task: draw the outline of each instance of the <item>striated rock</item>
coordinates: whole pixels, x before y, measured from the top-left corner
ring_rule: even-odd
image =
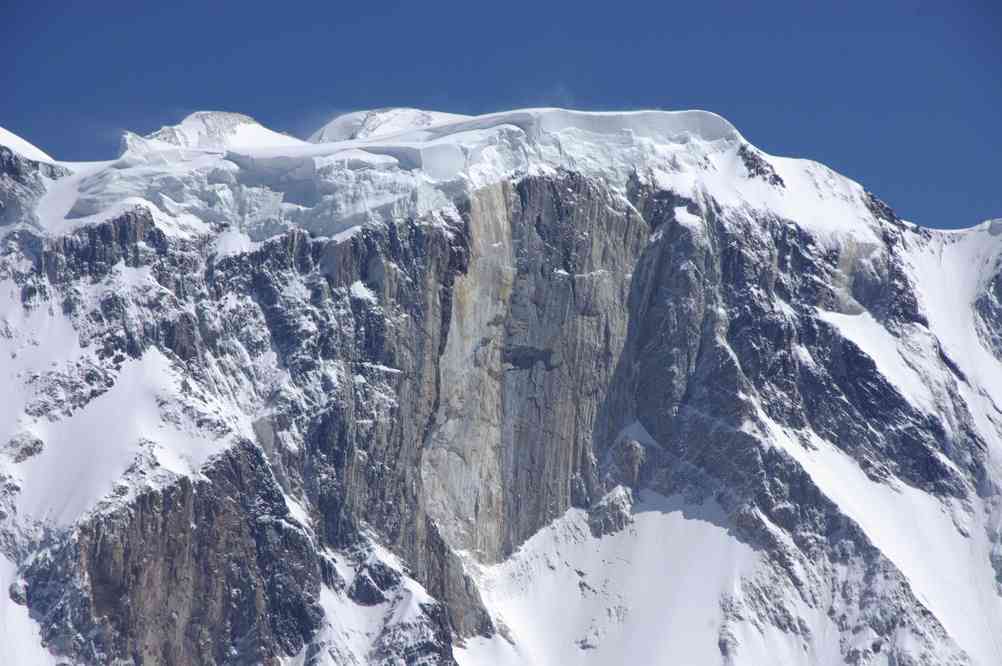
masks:
[[[50,547],[48,556],[35,560],[27,570],[29,608],[42,627],[43,640],[59,652],[75,655],[88,663],[106,663],[109,659],[128,658],[140,663],[278,663],[279,656],[297,652],[318,628],[322,613],[318,606],[319,564],[307,534],[289,518],[287,508],[259,449],[246,442],[228,451],[204,469],[205,480],[193,482],[184,477],[164,489],[140,494],[126,510],[93,516],[67,539]]]
[[[186,126],[126,140],[122,159],[86,177],[0,148],[0,297],[0,367],[9,386],[0,426],[0,550],[7,617],[39,630],[18,638],[68,662],[90,664],[455,664],[491,657],[501,663],[641,663],[692,653],[694,663],[986,664],[998,655],[986,637],[1001,627],[997,388],[1002,388],[998,225],[990,224],[952,237],[906,224],[872,194],[818,165],[771,158],[713,114],[598,114],[539,110],[482,118],[419,119],[402,139],[304,148],[286,136],[266,151],[246,143],[249,118],[225,114],[193,115]],[[54,180],[80,177],[75,213],[52,228],[34,212]],[[950,279],[968,310],[947,307],[936,285]],[[72,489],[44,484],[70,477]]]

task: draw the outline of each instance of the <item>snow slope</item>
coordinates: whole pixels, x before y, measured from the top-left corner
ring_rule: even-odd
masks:
[[[23,308],[11,284],[5,281],[0,292],[0,375],[6,388],[0,405],[0,441],[37,441],[45,444],[24,457],[9,446],[0,453],[0,471],[16,481],[20,489],[14,504],[19,524],[26,529],[40,523],[56,527],[69,527],[107,498],[127,495],[121,481],[134,466],[149,468],[168,479],[173,475],[195,475],[205,461],[229,443],[228,433],[251,434],[246,418],[219,400],[196,395],[197,405],[186,402],[194,396],[180,389],[183,376],[159,350],[151,350],[139,359],[126,361],[117,372],[113,384],[78,409],[65,402],[69,388],[80,383],[79,377],[100,366],[93,346],[82,344],[81,333],[66,316],[47,307]],[[156,293],[161,289],[146,269],[132,269],[120,264],[111,278],[97,289]],[[198,425],[210,415],[225,422],[231,430],[211,432]],[[47,412],[43,417],[35,414],[44,408]]]
[[[985,405],[986,414],[1002,406],[1002,363],[989,349],[979,334],[975,319],[974,303],[985,291],[989,282],[999,273],[1002,263],[1002,220],[992,220],[967,230],[933,232],[931,238],[911,242],[904,259],[921,305],[929,320],[929,327],[953,362],[957,364],[967,378],[966,384],[988,402],[978,399],[976,403]],[[1002,459],[1002,442],[996,442],[996,454]]]
[[[6,557],[0,554],[0,588],[5,594],[5,599],[0,605],[0,635],[3,639],[0,643],[0,663],[9,664],[22,664],[36,666],[48,666],[63,663],[42,646],[38,625],[30,616],[26,607],[12,603],[6,599],[6,594],[18,580],[17,565]]]
[[[867,353],[876,364],[881,373],[914,405],[929,413],[936,413],[936,399],[925,380],[909,362],[912,357],[908,350],[902,348],[903,342],[889,331],[868,312],[864,311],[857,314],[848,314],[824,311],[818,311],[819,318],[835,326],[844,338],[853,342]]]
[[[40,149],[7,129],[0,127],[0,145],[10,148],[31,160],[53,162],[53,158]]]
[[[755,553],[727,536],[725,529],[716,524],[723,513],[710,507],[684,507],[677,499],[649,498],[647,506],[639,509],[631,526],[622,532],[593,539],[584,511],[574,510],[531,539],[507,561],[480,571],[481,587],[494,618],[509,630],[514,646],[499,637],[492,640],[474,638],[458,657],[460,665],[513,664],[537,665],[564,664],[653,663],[667,655],[679,663],[711,663],[719,657],[718,640],[721,595],[737,592],[740,577],[754,569]]]
[[[957,501],[942,501],[902,482],[878,483],[868,478],[855,462],[830,443],[812,435],[813,448],[809,449],[796,442],[782,428],[760,413],[768,428],[768,439],[780,445],[798,461],[827,496],[837,503],[842,511],[860,525],[869,538],[902,572],[921,601],[976,663],[986,665],[1002,662],[1002,597],[997,592],[985,522],[988,517],[979,501],[972,507]]]
[[[956,367],[956,388],[986,443],[992,479],[1002,473],[1002,442],[997,425],[1002,393],[1002,364],[980,333],[974,305],[1002,269],[1002,221],[994,220],[963,230],[930,232],[906,237],[902,260],[922,312],[928,318],[928,329],[892,333],[866,312],[853,315],[819,311],[819,317],[830,323],[874,360],[880,372],[916,406],[929,414],[940,416],[949,429],[951,418],[949,394],[942,386],[943,357]],[[926,606],[979,664],[1002,663],[1002,599],[997,592],[997,576],[991,565],[993,547],[985,536],[998,531],[999,507],[990,499],[973,498],[969,504],[941,501],[903,483],[874,483],[849,459],[828,442],[818,441],[813,451],[807,451],[774,428],[769,436],[784,444],[831,498],[866,531],[872,540],[904,572]]]
[[[315,642],[322,647],[307,658],[307,648],[293,658],[283,661],[283,666],[339,666],[343,664],[370,663],[376,660],[373,652],[378,651],[377,639],[385,632],[414,630],[417,640],[430,640],[425,627],[420,627],[423,612],[421,606],[435,602],[422,586],[407,576],[399,561],[389,552],[375,544],[369,544],[372,550],[365,559],[365,563],[377,562],[388,567],[402,577],[400,586],[383,602],[363,607],[350,599],[343,590],[337,591],[325,586],[321,589],[319,601],[325,615],[325,622]],[[346,587],[350,588],[359,573],[358,562],[353,565],[341,557],[334,564]],[[394,646],[405,654],[409,645]]]
[[[23,426],[46,444],[42,452],[17,465],[14,474],[21,482],[22,491],[18,497],[18,512],[23,520],[37,520],[61,527],[72,525],[102,499],[116,491],[116,485],[132,465],[143,462],[142,453],[148,453],[158,466],[176,474],[193,475],[209,457],[222,448],[192,427],[173,422],[160,406],[179,392],[178,381],[166,359],[159,351],[151,351],[140,360],[127,362],[112,388],[69,417],[55,422],[37,421]]]
[[[741,636],[736,664],[828,665],[841,664],[834,630],[827,636],[819,633],[812,645],[803,645],[795,636],[747,623],[728,624],[722,610],[727,600],[742,596],[742,579],[756,575],[761,555],[728,534],[729,522],[724,512],[711,501],[698,506],[646,491],[633,510],[633,522],[622,531],[596,538],[589,529],[586,512],[574,509],[534,536],[504,563],[479,568],[478,579],[486,602],[496,621],[508,631],[507,637],[473,638],[456,655],[461,666],[580,664],[719,664],[722,630]]]

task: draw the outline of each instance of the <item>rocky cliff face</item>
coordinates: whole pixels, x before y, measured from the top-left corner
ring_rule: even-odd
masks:
[[[48,164],[0,148],[3,409],[0,517],[8,658],[21,663],[265,664],[601,663],[992,664],[1002,656],[993,638],[1002,627],[999,491],[999,239],[995,223],[950,235],[913,226],[857,185],[818,165],[764,155],[713,114],[587,114],[529,111],[474,118],[430,115],[408,133],[315,145],[279,137],[244,116],[204,114],[145,138],[129,135],[121,159],[101,165]]]

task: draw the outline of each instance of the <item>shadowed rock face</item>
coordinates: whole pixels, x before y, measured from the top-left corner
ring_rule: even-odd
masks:
[[[182,479],[165,489],[140,494],[126,510],[96,517],[78,530],[73,540],[59,544],[51,556],[36,561],[28,571],[28,606],[43,628],[43,637],[58,651],[98,663],[121,657],[141,663],[277,663],[276,656],[297,652],[318,628],[322,613],[315,602],[321,577],[318,556],[307,534],[290,518],[285,502],[260,449],[248,442],[235,447],[206,467],[204,480]]]
[[[23,222],[33,223],[37,221],[33,206],[45,191],[44,177],[55,179],[68,175],[69,171],[63,167],[26,158],[4,146],[0,146],[0,226]]]
[[[873,480],[898,479],[938,497],[965,502],[987,486],[986,446],[962,401],[956,399],[949,425],[914,407],[861,350],[815,312],[863,306],[892,331],[925,324],[912,287],[897,258],[905,241],[895,217],[870,263],[861,263],[850,248],[826,249],[794,221],[726,209],[708,195],[697,202],[634,177],[625,199],[600,180],[563,171],[485,187],[444,213],[368,226],[340,241],[292,230],[241,254],[218,256],[207,238],[169,237],[142,208],[60,238],[42,238],[23,228],[5,237],[2,275],[18,286],[24,307],[55,307],[71,319],[95,357],[89,366],[44,378],[59,391],[37,401],[39,415],[77,408],[110,388],[122,364],[155,351],[165,354],[185,380],[180,411],[197,421],[198,432],[233,441],[195,476],[175,475],[139,459],[127,476],[131,485],[71,528],[17,534],[4,522],[4,553],[20,563],[25,603],[51,651],[82,663],[202,664],[277,663],[298,653],[307,664],[351,663],[338,640],[325,634],[323,598],[327,592],[366,609],[393,603],[416,580],[429,595],[404,622],[383,621],[367,659],[373,663],[454,663],[454,641],[506,631],[485,606],[471,564],[501,561],[570,507],[592,509],[591,530],[597,536],[629,528],[630,490],[650,489],[695,500],[712,497],[727,511],[729,533],[764,554],[768,575],[746,583],[744,606],[725,603],[719,646],[724,664],[741,650],[727,623],[751,617],[809,641],[811,628],[776,598],[793,598],[831,618],[844,636],[873,632],[867,647],[843,641],[846,661],[863,664],[880,651],[904,663],[967,663],[967,659],[893,565],[793,459],[764,435],[767,422],[824,437],[857,462]],[[87,292],[121,266],[149,269],[157,290]],[[247,416],[245,430],[212,413],[203,396],[218,396]],[[985,328],[998,330],[998,280],[977,305]],[[750,151],[743,157],[751,176],[786,186],[762,156]],[[31,168],[0,151],[2,172],[30,191]],[[24,461],[37,453],[23,436],[15,448]],[[376,543],[400,557],[401,567],[390,566]],[[962,382],[944,358],[945,377]],[[911,632],[912,642],[896,642],[896,632]]]

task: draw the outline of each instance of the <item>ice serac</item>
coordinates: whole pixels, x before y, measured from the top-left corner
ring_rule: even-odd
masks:
[[[705,111],[600,113],[530,108],[469,118],[402,108],[340,116],[306,142],[271,131],[243,115],[203,111],[145,137],[126,133],[121,156],[107,162],[63,163],[0,141],[0,449],[1,661],[5,663],[282,664],[588,664],[677,662],[734,666],[943,664],[991,666],[1002,661],[1002,535],[999,496],[1002,477],[1002,235],[998,221],[951,233],[907,223],[866,189],[815,162],[766,155],[721,117]]]

